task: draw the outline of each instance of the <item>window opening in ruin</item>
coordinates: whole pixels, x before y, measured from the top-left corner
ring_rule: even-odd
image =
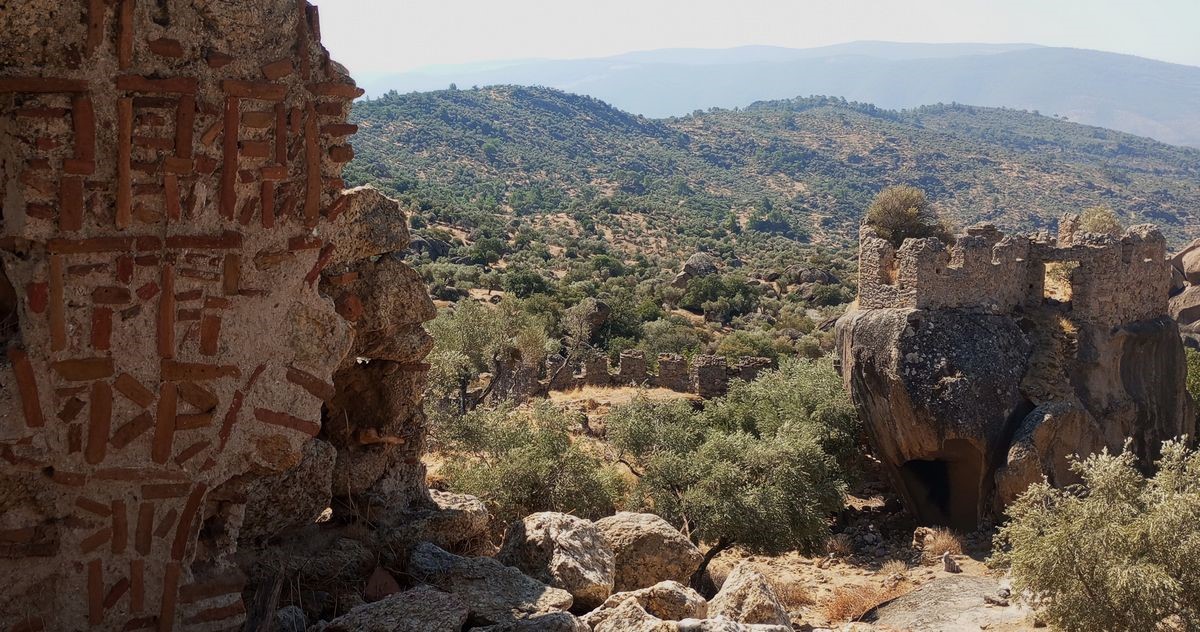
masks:
[[[971,531],[977,527],[980,483],[983,469],[983,461],[981,453],[965,440],[950,440],[945,442],[942,452],[934,459],[909,461],[902,466],[901,473],[905,485],[920,514],[933,517],[933,523],[964,531]]]
[[[888,285],[895,285],[898,280],[898,263],[896,259],[892,258],[882,262],[877,271],[878,281],[883,284]]]
[[[1071,279],[1073,272],[1080,266],[1079,262],[1072,261],[1064,262],[1050,262],[1045,265],[1044,302],[1048,304],[1069,304],[1072,299],[1072,288]]]

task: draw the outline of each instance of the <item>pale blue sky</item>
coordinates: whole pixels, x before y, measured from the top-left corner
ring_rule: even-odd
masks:
[[[314,0],[321,10],[323,38],[336,59],[357,73],[399,72],[430,65],[533,58],[585,58],[641,50],[682,47],[723,48],[744,45],[773,45],[802,48],[860,40],[947,42],[1027,43],[1099,49],[1200,66],[1200,0]]]

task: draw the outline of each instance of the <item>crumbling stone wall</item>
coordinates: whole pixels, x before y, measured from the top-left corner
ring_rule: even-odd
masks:
[[[558,356],[548,360],[545,367],[547,378],[543,381],[526,383],[526,390],[505,397],[519,401],[524,398],[553,391],[565,391],[588,386],[650,386],[685,393],[693,393],[705,398],[719,397],[727,392],[731,380],[753,381],[763,371],[774,367],[775,363],[770,358],[742,358],[731,367],[723,357],[701,354],[689,361],[678,354],[658,354],[658,369],[656,373],[649,372],[644,352],[639,350],[628,350],[621,353],[617,370],[613,371],[607,358],[601,355],[590,357],[576,365]]]
[[[888,242],[874,235],[870,227],[863,226],[860,243],[859,309],[911,308],[920,309],[977,309],[1006,314],[1021,307],[1039,305],[1043,302],[1046,263],[1073,262],[1079,265],[1071,274],[1073,318],[1110,326],[1147,319],[1165,313],[1171,273],[1162,263],[1166,255],[1166,239],[1153,226],[1141,225],[1130,228],[1122,237],[1086,234],[1070,229],[1078,220],[1069,214],[1061,222],[1065,229],[1058,235],[1006,236],[991,225],[972,226],[949,247],[934,238],[906,240],[898,251]]]
[[[707,399],[724,395],[728,388],[729,373],[726,361],[724,357],[708,355],[699,355],[692,361],[690,383],[694,385],[695,391],[700,397]]]
[[[398,260],[370,258],[404,247],[387,226],[404,223],[395,206],[365,193],[342,194],[341,167],[353,157],[346,119],[351,100],[362,93],[321,47],[318,12],[302,0],[9,0],[0,11],[0,195],[3,207],[2,255],[8,312],[0,392],[0,629],[207,630],[240,628],[248,606],[242,600],[244,577],[230,559],[246,512],[246,480],[295,467],[303,458],[336,463],[332,477],[357,492],[400,479],[415,493],[412,457],[420,448],[419,408],[410,391],[423,378],[426,341],[418,329],[429,309],[383,286],[417,281]],[[360,394],[384,407],[368,419],[346,393]],[[383,214],[389,222],[354,223],[359,216]],[[334,449],[305,449],[318,434]],[[394,463],[408,463],[409,470],[383,476]],[[360,475],[349,466],[365,462],[370,472]],[[331,423],[340,411],[353,423]]]
[[[990,226],[973,227],[949,249],[936,239],[907,239],[898,251],[864,227],[861,242],[859,302],[837,324],[840,368],[883,470],[911,512],[920,520],[968,530],[995,516],[1030,484],[1044,478],[1057,486],[1078,482],[1066,457],[1107,448],[1120,451],[1127,441],[1142,463],[1153,463],[1163,440],[1196,434],[1196,414],[1185,386],[1186,365],[1177,325],[1166,316],[1172,275],[1165,259],[1165,239],[1153,226],[1133,226],[1120,237],[1082,233],[1077,217],[1065,216],[1055,237],[1045,233],[1022,237],[1005,236]],[[1067,263],[1069,292],[1046,296],[1047,265]]]
[[[646,384],[649,378],[648,369],[644,352],[640,350],[627,350],[620,353],[617,379],[620,384],[630,386],[640,386]]]

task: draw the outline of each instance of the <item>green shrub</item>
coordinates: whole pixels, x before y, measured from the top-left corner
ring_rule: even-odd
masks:
[[[724,357],[731,361],[749,357],[767,357],[773,359],[778,358],[778,351],[775,347],[774,338],[771,334],[761,330],[751,331],[737,330],[724,337],[717,345],[716,354]]]
[[[486,502],[493,516],[510,522],[539,511],[557,511],[593,519],[614,513],[624,494],[624,482],[619,473],[573,440],[571,432],[579,423],[546,401],[529,409],[500,408],[475,410],[463,415],[440,415],[432,418],[434,438],[447,458],[443,472],[452,490],[477,496]]]
[[[996,535],[996,545],[1001,551],[992,562],[1012,570],[1015,590],[1031,592],[1050,622],[1068,632],[1099,630],[1118,632],[1156,630],[1170,617],[1174,629],[1200,630],[1200,453],[1186,449],[1181,442],[1165,442],[1157,474],[1148,479],[1137,470],[1135,456],[1127,450],[1118,456],[1105,452],[1074,463],[1072,467],[1084,481],[1079,485],[1057,490],[1044,483],[1033,485],[1007,510],[1011,520]]]
[[[1118,238],[1122,235],[1124,228],[1116,214],[1110,207],[1100,205],[1087,208],[1080,214],[1080,228],[1085,232],[1111,235]]]
[[[613,409],[608,418],[607,439],[638,479],[631,502],[665,517],[695,541],[712,545],[697,576],[701,576],[712,556],[736,544],[766,554],[796,549],[809,553],[818,549],[828,536],[828,516],[842,507],[849,474],[847,467],[856,423],[841,386],[830,388],[837,379],[829,361],[786,361],[778,371],[769,372],[754,383],[735,382],[728,396],[711,401],[704,412],[696,412],[685,402],[655,402],[644,399]]]
[[[898,249],[906,238],[921,238],[934,237],[944,242],[950,242],[952,238],[948,227],[937,216],[925,195],[920,189],[910,186],[892,186],[884,189],[875,197],[867,211],[866,220],[874,229],[879,237],[887,240]]]
[[[1200,352],[1190,348],[1185,348],[1187,363],[1187,371],[1186,388],[1194,401],[1200,404]]]

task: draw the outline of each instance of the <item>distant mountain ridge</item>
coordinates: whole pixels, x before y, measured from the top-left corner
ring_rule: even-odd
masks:
[[[399,95],[355,103],[352,119],[361,126],[353,141],[358,155],[346,172],[351,184],[375,183],[432,219],[464,227],[505,226],[508,222],[561,213],[618,230],[641,226],[624,240],[644,245],[658,239],[683,252],[705,237],[721,241],[732,222],[762,218],[759,245],[770,236],[800,242],[854,244],[859,219],[875,193],[888,184],[912,184],[924,189],[944,213],[961,226],[984,220],[1014,230],[1054,229],[1059,215],[1099,204],[1111,206],[1126,224],[1154,221],[1177,246],[1194,237],[1200,224],[1200,150],[1174,146],[1131,135],[1019,111],[969,106],[931,106],[900,112],[828,97],[758,102],[740,110],[716,110],[685,117],[657,120],[628,114],[598,100],[546,88],[500,87]],[[747,253],[751,258],[784,247],[777,244]],[[738,243],[752,242],[749,230]]]
[[[364,76],[361,83],[373,97],[394,89],[401,93],[442,89],[455,82],[460,88],[501,84],[546,86],[599,98],[623,110],[651,117],[681,116],[698,109],[744,107],[756,101],[785,99],[800,95],[833,95],[890,109],[903,109],[944,102],[1028,110],[1143,136],[1169,143],[1200,147],[1200,68],[1099,51],[1020,44],[921,44],[878,42],[856,42],[808,49],[755,46],[726,49],[670,49],[629,53],[606,58],[575,60],[532,60],[459,68],[447,67],[393,75]]]

